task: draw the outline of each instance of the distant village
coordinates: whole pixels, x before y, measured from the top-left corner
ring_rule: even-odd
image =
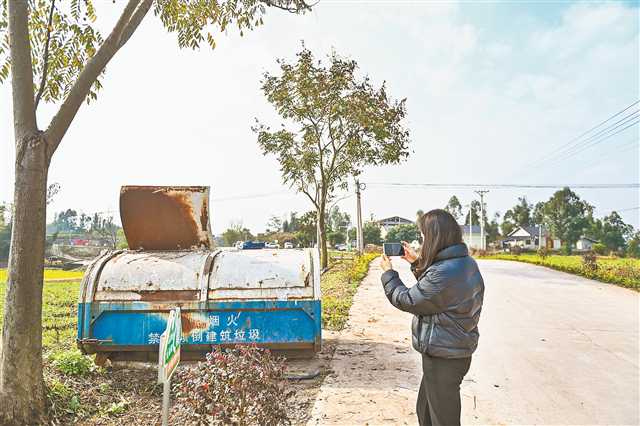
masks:
[[[455,194],[444,207],[459,221],[464,241],[471,250],[515,252],[544,249],[559,252],[594,252],[598,254],[636,257],[640,255],[638,231],[623,221],[618,212],[614,211],[601,218],[592,217],[593,207],[566,188],[555,193],[549,200],[532,205],[524,196],[519,198],[517,204],[502,215],[497,213],[489,220],[486,207],[475,201],[463,207]],[[106,249],[127,248],[127,243],[123,230],[116,222],[113,216],[103,213],[84,214],[72,209],[68,209],[55,214],[53,221],[47,224],[46,252],[48,265],[64,264],[80,266]],[[302,214],[292,212],[286,217],[272,216],[267,223],[265,232],[255,234],[240,223],[233,223],[222,233],[213,237],[218,247],[241,247],[240,242],[259,241],[272,248],[311,247],[317,245],[316,213],[311,211]],[[363,224],[363,244],[374,247],[386,242],[408,241],[419,245],[420,234],[416,225],[416,218],[423,213],[419,210],[414,218],[395,216],[378,219],[371,215]],[[330,248],[345,251],[356,249],[356,230],[350,215],[335,206],[326,215],[326,238]],[[7,203],[0,206],[0,264],[5,263],[8,256],[10,240],[10,209]],[[572,215],[572,220],[567,220],[559,212]]]

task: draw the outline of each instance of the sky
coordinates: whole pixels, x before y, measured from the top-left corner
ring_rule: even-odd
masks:
[[[640,98],[639,2],[481,2],[337,1],[321,0],[309,14],[298,16],[271,9],[264,18],[265,25],[240,37],[234,29],[218,37],[216,49],[179,50],[175,34],[167,33],[156,17],[150,13],[130,40],[108,66],[98,101],[83,105],[52,161],[48,180],[62,185],[47,215],[70,207],[87,213],[106,212],[118,217],[118,198],[120,185],[207,185],[211,187],[211,222],[214,234],[222,233],[231,223],[241,222],[255,233],[263,231],[270,216],[312,210],[308,199],[283,185],[277,160],[260,152],[251,126],[256,118],[275,126],[281,122],[259,89],[263,72],[277,70],[276,58],[293,59],[303,43],[321,60],[333,50],[357,61],[361,75],[368,75],[377,86],[385,80],[389,94],[395,99],[406,98],[411,156],[400,165],[365,168],[360,180],[368,184],[362,195],[363,217],[381,218],[398,215],[413,220],[416,211],[443,207],[452,194],[467,205],[486,184],[591,184],[640,182],[639,125],[562,160],[555,150]],[[637,229],[640,225],[638,189],[575,189],[579,195],[593,205],[598,218],[616,210]],[[10,85],[0,85],[0,202],[12,200],[14,155]],[[523,195],[532,203],[549,199],[554,189],[492,189],[485,198],[490,215],[506,212]],[[121,1],[96,0],[99,28],[107,34],[122,8]],[[434,183],[478,185],[472,188],[391,187],[380,183]],[[352,187],[337,204],[355,217],[355,200]],[[39,110],[39,123],[47,123],[58,105],[46,105]]]

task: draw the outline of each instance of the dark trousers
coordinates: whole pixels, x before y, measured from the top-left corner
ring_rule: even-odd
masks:
[[[432,357],[423,353],[422,357],[423,375],[418,395],[416,410],[420,426],[455,426],[460,425],[461,402],[460,397],[460,385],[471,364],[471,357],[458,359],[451,359]]]

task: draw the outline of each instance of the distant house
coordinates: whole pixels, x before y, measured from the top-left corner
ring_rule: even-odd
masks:
[[[600,242],[589,237],[583,236],[576,243],[576,250],[581,251],[588,251],[592,250],[594,244]]]
[[[399,225],[414,224],[414,222],[410,220],[397,216],[387,218],[383,219],[376,222],[380,228],[381,232],[381,239],[385,239],[387,234],[390,229],[394,227]]]
[[[481,249],[481,229],[480,225],[474,225],[470,227],[469,225],[460,225],[461,233],[462,231],[463,241],[467,246],[468,248]],[[486,248],[486,243],[487,235],[485,231],[485,246]]]
[[[561,240],[552,238],[546,228],[537,226],[519,226],[510,233],[502,240],[503,248],[508,249],[512,247],[518,246],[523,249],[528,250],[535,250],[541,247],[545,247],[551,250],[555,250],[560,249],[562,244]]]

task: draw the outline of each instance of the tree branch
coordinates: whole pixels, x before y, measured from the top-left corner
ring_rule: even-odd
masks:
[[[311,201],[316,208],[317,210],[319,207],[315,198],[311,196],[309,192],[305,189],[301,189],[301,192],[307,196]]]
[[[143,0],[142,4],[138,8],[132,16],[125,28],[122,34],[119,44],[119,48],[126,44],[141,22],[148,12],[154,0]]]
[[[37,110],[40,100],[45,88],[47,75],[48,71],[48,63],[50,40],[52,28],[52,23],[53,15],[55,7],[55,0],[51,0],[51,6],[48,19],[47,32],[45,48],[43,56],[43,69],[39,89],[35,99],[35,104],[34,109]]]
[[[12,92],[14,119],[14,128],[16,145],[26,135],[37,131],[36,119],[34,106],[33,75],[28,24],[28,3],[23,0],[8,0],[10,54],[12,81]]]
[[[92,58],[88,60],[84,68],[51,122],[45,134],[46,139],[50,145],[49,156],[53,155],[63,137],[96,80],[109,62],[121,47],[125,44],[136,29],[150,8],[153,0],[129,0],[122,14],[115,25],[110,34]]]
[[[293,2],[295,3],[299,3],[299,6],[293,7],[280,5],[280,4],[271,0],[259,0],[264,3],[268,6],[283,10],[292,13],[297,13],[303,10],[309,10],[318,3],[318,1],[311,5],[305,1]]]

